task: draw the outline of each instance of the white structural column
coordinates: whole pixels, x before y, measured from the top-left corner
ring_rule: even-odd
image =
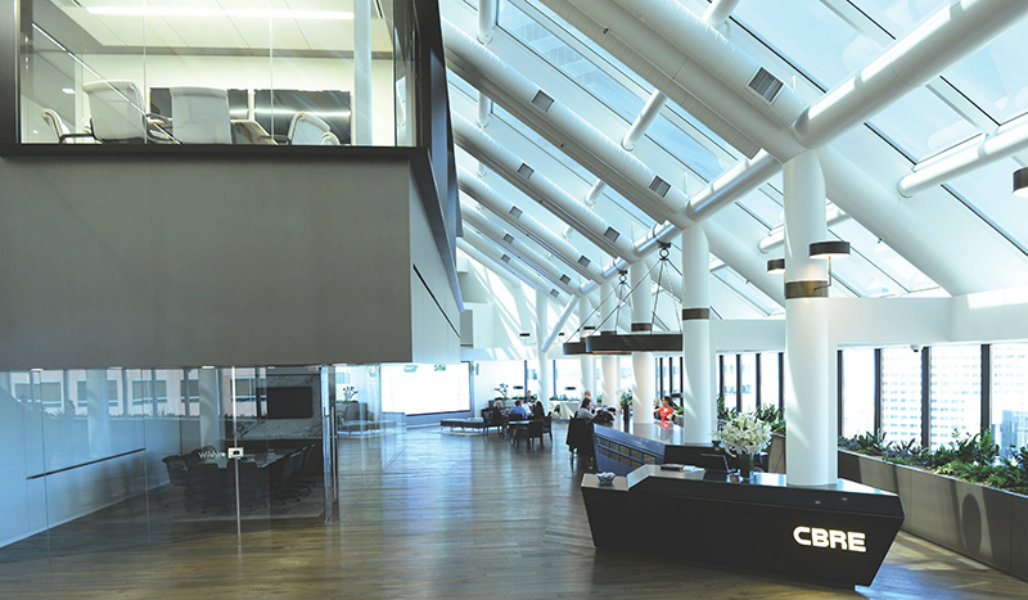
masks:
[[[536,317],[537,362],[539,389],[539,400],[543,402],[544,409],[549,406],[549,398],[553,395],[552,382],[552,363],[547,357],[544,347],[543,338],[548,334],[548,294],[540,290],[536,290],[536,297],[535,301]]]
[[[106,457],[110,455],[111,449],[110,413],[108,405],[107,369],[88,369],[86,373],[87,428],[90,456],[94,458]]]
[[[826,262],[809,258],[809,243],[826,240],[825,186],[823,174],[816,153],[806,151],[784,164],[786,289],[785,412],[789,425],[787,431],[787,480],[790,485],[813,486],[826,485],[832,481],[828,464],[836,455],[827,453],[828,439],[835,440],[835,422],[829,422],[829,353],[827,281]]]
[[[683,230],[681,237],[683,282],[682,322],[684,377],[682,395],[684,411],[684,442],[688,444],[710,444],[715,424],[714,396],[711,387],[712,364],[710,343],[709,256],[709,247],[706,233],[700,225],[693,225]]]
[[[581,382],[578,396],[581,397],[587,389],[595,398],[599,392],[596,388],[595,357],[585,354],[580,357]],[[594,309],[597,304],[588,297],[583,297],[579,304],[579,318],[582,325],[582,336],[588,335],[592,330],[587,327],[595,327],[598,322],[597,313]],[[607,400],[608,404],[616,405],[617,404]]]
[[[634,423],[645,423],[653,421],[653,403],[655,399],[655,361],[653,352],[632,352],[633,371],[635,382],[635,392],[633,396],[633,405]],[[653,300],[646,261],[639,261],[630,265],[629,272],[632,289],[631,301],[632,309],[632,333],[650,333],[652,329],[651,313]]]
[[[219,373],[218,369],[205,367],[198,370],[199,405],[200,413],[200,446],[210,445],[220,449],[222,445],[223,437],[220,404]]]
[[[371,8],[372,0],[354,0],[353,6],[354,10],[354,96],[353,119],[354,126],[352,143],[356,145],[372,145],[373,122],[372,107],[373,103],[372,96]]]
[[[602,393],[605,403],[616,406],[619,401],[618,391],[620,375],[619,357],[608,355],[601,356]],[[603,321],[598,326],[600,330],[599,334],[610,333],[617,333],[617,319],[615,313],[617,302],[615,291],[615,282],[608,280],[601,285],[601,307],[598,322]],[[598,397],[594,393],[594,398]]]

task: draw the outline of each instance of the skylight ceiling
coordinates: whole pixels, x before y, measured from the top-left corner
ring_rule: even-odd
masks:
[[[849,131],[831,145],[873,176],[888,191],[920,161],[928,160],[1025,114],[1028,107],[1028,40],[1021,34],[1028,22],[1024,19],[926,85],[903,96],[868,120],[867,125]],[[725,30],[729,39],[811,102],[874,59],[886,45],[910,32],[922,19],[949,5],[948,1],[848,0],[805,0],[796,6],[765,2],[740,2]],[[654,87],[556,14],[564,0],[502,0],[496,35],[487,48],[512,68],[532,78],[539,87],[617,142],[644,106]],[[1028,154],[1022,151],[916,195],[905,204],[939,232],[974,239],[973,247],[1003,248],[1001,265],[1028,268],[1028,205],[1010,194],[1010,172],[1028,161]],[[633,154],[690,197],[744,156],[669,100]],[[853,243],[853,258],[836,263],[833,295],[888,296],[944,293],[939,286],[865,226],[843,215],[830,228],[830,234]],[[555,183],[583,201],[596,176],[559,147],[502,108],[505,99],[496,97],[492,115],[503,127],[484,130],[512,151],[525,153]],[[711,219],[751,248],[782,225],[781,173]],[[659,224],[609,186],[592,209],[624,232],[646,230]],[[716,270],[715,277],[761,315],[777,314],[781,307],[731,267]],[[473,37],[478,1],[443,0],[443,16]],[[466,100],[457,111],[471,121],[478,93],[472,85],[462,81],[456,85]],[[705,0],[680,0],[699,17],[710,4]],[[781,247],[760,257],[781,256]]]

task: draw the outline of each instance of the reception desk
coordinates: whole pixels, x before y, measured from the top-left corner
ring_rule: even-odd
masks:
[[[598,472],[612,472],[618,475],[625,475],[642,465],[660,465],[666,463],[703,464],[697,460],[702,455],[719,455],[724,457],[730,467],[738,468],[738,459],[728,454],[720,447],[712,445],[691,445],[684,443],[683,428],[676,425],[662,425],[658,423],[631,423],[627,431],[623,431],[618,423],[611,427],[594,425],[594,447]]]
[[[649,553],[732,569],[759,572],[839,586],[870,585],[882,563],[902,523],[904,514],[899,496],[842,479],[833,486],[813,488],[787,486],[785,474],[756,473],[748,482],[729,475],[662,470],[658,465],[646,464],[625,476],[615,478],[612,485],[601,485],[595,475],[585,474],[581,487],[594,543],[597,549]]]

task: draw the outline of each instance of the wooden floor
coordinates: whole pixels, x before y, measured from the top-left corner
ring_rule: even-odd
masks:
[[[582,473],[571,470],[561,428],[555,427],[555,445],[542,450],[514,449],[496,435],[454,434],[433,429],[412,431],[397,438],[359,438],[340,441],[342,491],[337,521],[327,526],[318,521],[289,519],[267,522],[244,522],[241,541],[232,530],[177,542],[105,552],[0,563],[0,598],[251,599],[280,598],[795,598],[1026,599],[1028,584],[902,533],[872,587],[841,590],[705,568],[650,557],[597,553],[592,546],[578,485]]]

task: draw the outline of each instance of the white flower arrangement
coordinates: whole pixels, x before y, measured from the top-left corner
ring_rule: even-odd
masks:
[[[761,451],[769,444],[771,437],[771,425],[761,420],[752,413],[743,413],[735,416],[724,425],[721,434],[722,442],[727,450],[737,455],[741,454],[752,455]]]

